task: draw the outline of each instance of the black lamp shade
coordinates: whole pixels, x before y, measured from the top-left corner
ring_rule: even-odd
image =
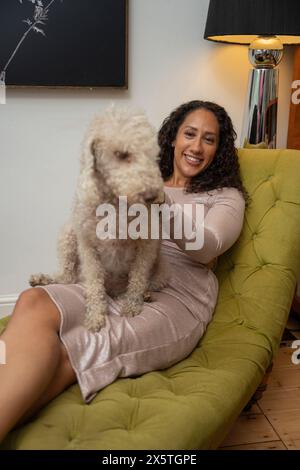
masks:
[[[249,44],[259,35],[274,35],[278,36],[283,44],[300,44],[300,0],[210,0],[204,38],[213,41],[242,44]]]

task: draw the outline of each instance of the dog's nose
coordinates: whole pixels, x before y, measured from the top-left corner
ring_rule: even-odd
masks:
[[[147,190],[139,194],[140,197],[144,202],[149,203],[153,203],[157,197],[158,196],[158,192],[153,190]]]

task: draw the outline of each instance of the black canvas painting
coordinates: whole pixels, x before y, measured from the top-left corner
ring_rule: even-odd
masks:
[[[127,88],[127,0],[0,0],[0,82],[7,85],[24,86],[72,87],[112,87]]]

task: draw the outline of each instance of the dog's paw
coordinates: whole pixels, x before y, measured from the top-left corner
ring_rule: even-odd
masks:
[[[101,304],[96,308],[87,306],[86,311],[84,326],[91,331],[96,332],[100,330],[105,324],[105,319],[107,312],[107,305],[103,305]]]
[[[31,275],[29,279],[29,284],[33,287],[43,285],[53,284],[53,280],[51,276],[40,273],[39,274]]]
[[[143,298],[144,302],[150,303],[151,301],[152,303],[152,299],[150,290],[146,291],[143,295]]]
[[[89,330],[93,332],[98,332],[104,325],[105,327],[105,316],[101,314],[99,314],[92,316],[90,315],[86,316],[84,323],[84,326]]]
[[[138,315],[141,311],[143,307],[144,301],[143,297],[141,295],[141,298],[137,299],[135,299],[125,298],[121,309],[121,314],[125,316],[132,317]]]
[[[125,304],[122,309],[122,315],[124,316],[133,317],[137,315],[141,312],[142,308],[142,306],[141,305],[133,304]]]
[[[161,276],[161,277],[154,278],[149,281],[148,289],[151,291],[159,291],[168,286],[168,278],[166,277]]]

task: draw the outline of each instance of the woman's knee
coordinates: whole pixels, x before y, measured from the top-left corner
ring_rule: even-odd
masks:
[[[43,304],[45,301],[45,293],[43,289],[35,288],[29,288],[21,293],[18,299],[16,304],[14,313],[25,312],[36,310],[43,306]]]
[[[51,299],[47,292],[41,288],[30,288],[22,292],[19,297],[15,306],[13,314],[14,317],[19,316],[40,316],[41,320],[53,323],[53,326],[58,329],[59,328],[60,316],[58,309],[55,304]]]

